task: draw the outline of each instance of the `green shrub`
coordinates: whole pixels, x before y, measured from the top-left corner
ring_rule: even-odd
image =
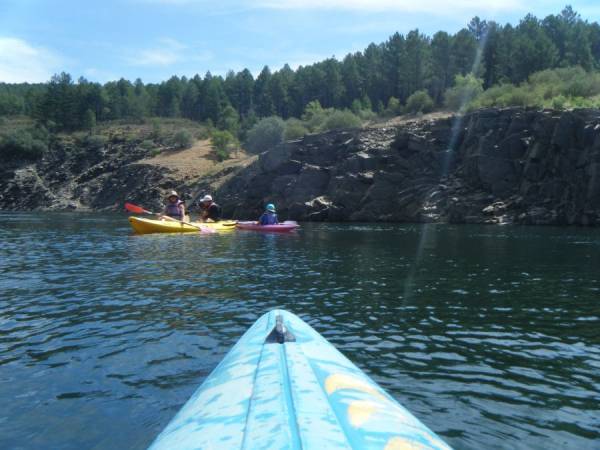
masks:
[[[530,87],[541,91],[546,99],[552,98],[559,95],[563,95],[566,97],[591,97],[600,94],[600,73],[596,72],[587,72],[579,66],[555,69],[550,69],[534,73],[529,78],[528,83]]]
[[[373,111],[369,109],[363,109],[362,111],[361,109],[357,115],[363,122],[372,120],[376,118],[377,114]]]
[[[236,139],[229,131],[225,130],[221,131],[217,130],[213,131],[211,139],[213,147],[219,161],[222,161],[230,157],[231,150],[239,144]]]
[[[558,96],[552,99],[552,107],[556,109],[564,109],[566,104],[567,104],[568,100],[565,96],[561,95]]]
[[[196,132],[194,136],[197,140],[205,140],[210,138],[211,136],[211,130],[207,128],[202,128],[202,129]]]
[[[324,123],[329,113],[328,110],[323,109],[319,101],[315,100],[308,103],[305,108],[302,118],[308,129],[312,132],[322,129]]]
[[[350,110],[363,121],[367,121],[376,118],[377,114],[370,108],[371,103],[366,96],[363,101],[356,99],[353,101]]]
[[[568,67],[570,68],[550,69],[532,74],[527,81],[518,86],[508,83],[491,87],[480,95],[470,104],[470,108],[519,106],[550,107],[558,109],[597,107],[600,94],[600,72],[587,72],[580,67]]]
[[[150,150],[154,148],[155,146],[155,144],[153,140],[144,140],[140,145],[140,147],[146,150]]]
[[[0,92],[0,116],[4,115],[11,116],[22,114],[24,110],[24,99],[16,95],[2,92]]]
[[[563,92],[566,96],[577,97],[591,97],[600,94],[600,75],[596,73],[597,74],[590,74],[586,76],[575,77],[565,82]]]
[[[0,135],[0,154],[3,158],[12,159],[25,159],[34,160],[39,159],[48,148],[48,143],[40,139],[35,137],[35,131],[24,129],[16,129],[4,134]]]
[[[373,110],[373,108],[371,100],[369,96],[365,94],[361,99],[362,109],[365,110]]]
[[[51,135],[48,130],[44,125],[40,123],[36,123],[33,127],[30,127],[28,131],[32,135],[33,139],[41,141],[46,144],[50,143]]]
[[[187,130],[183,129],[176,132],[173,138],[173,143],[180,149],[185,149],[191,147],[193,142],[193,137],[191,133]]]
[[[333,110],[326,118],[322,128],[324,130],[334,130],[356,128],[360,127],[362,124],[362,120],[349,110]]]
[[[363,109],[363,107],[362,102],[358,99],[356,99],[352,101],[351,108],[350,108],[352,112],[358,115]]]
[[[84,114],[82,122],[82,128],[89,131],[93,130],[96,126],[96,116],[94,112],[90,109],[87,109]]]
[[[108,141],[107,137],[103,135],[86,135],[83,141],[84,145],[89,148],[98,150],[104,147]]]
[[[408,97],[406,105],[406,111],[413,114],[420,113],[427,113],[432,111],[434,106],[434,101],[425,90],[421,90],[414,93]]]
[[[237,135],[240,129],[240,121],[238,112],[231,106],[229,104],[222,112],[219,119],[218,127],[219,129],[229,131],[233,135]]]
[[[291,118],[286,121],[284,137],[286,141],[299,139],[308,134],[308,130],[305,126],[302,121],[294,118]]]
[[[501,84],[492,87],[487,90],[481,95],[471,102],[471,106],[475,108],[500,106],[500,99],[505,99],[514,88],[515,90],[515,86],[511,84]],[[452,110],[456,106],[453,102],[448,102],[448,90],[446,96],[446,103]],[[453,103],[452,106],[448,103]],[[458,108],[460,108],[459,104]]]
[[[163,134],[162,127],[159,120],[155,118],[156,119],[152,119],[151,124],[152,127],[151,136],[154,141],[158,141],[162,138]]]
[[[456,74],[454,87],[450,88],[445,92],[444,101],[446,107],[453,111],[458,111],[466,109],[473,102],[483,93],[483,80],[471,74],[465,75],[467,76],[457,75]]]
[[[392,117],[401,114],[402,110],[402,106],[399,100],[395,97],[390,97],[388,101],[387,108],[384,110],[383,115],[385,116]]]
[[[205,120],[204,124],[205,126],[209,132],[210,134],[215,128],[213,121],[209,118]]]
[[[246,147],[251,153],[258,153],[266,151],[283,142],[285,130],[286,128],[285,123],[280,117],[272,116],[261,120],[247,132]]]
[[[500,106],[541,106],[541,102],[536,98],[536,94],[527,87],[525,86],[520,86],[514,88],[510,90],[504,95],[499,98]]]

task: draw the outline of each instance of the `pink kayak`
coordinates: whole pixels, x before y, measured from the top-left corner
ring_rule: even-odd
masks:
[[[294,221],[286,221],[278,224],[272,225],[261,225],[255,221],[237,221],[237,229],[257,231],[276,232],[287,232],[295,230],[299,227],[298,223]]]

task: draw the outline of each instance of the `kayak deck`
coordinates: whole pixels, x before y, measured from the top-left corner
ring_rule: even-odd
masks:
[[[280,232],[287,232],[292,231],[299,228],[298,222],[292,221],[286,221],[278,224],[268,225],[261,225],[255,221],[241,221],[236,224],[238,229],[255,231]]]
[[[157,438],[150,448],[154,450],[175,449],[309,449],[313,450],[334,449],[450,449],[445,443],[308,325],[296,316],[285,311],[272,311],[263,316],[249,329]],[[278,317],[280,332],[276,332]]]
[[[151,219],[132,216],[128,218],[128,219],[135,232],[139,234],[162,233],[167,233],[200,232],[200,230],[194,226],[172,221]],[[190,222],[194,225],[199,226],[216,231],[228,231],[236,229],[236,221],[221,221],[219,222],[208,222],[204,223],[198,222]]]

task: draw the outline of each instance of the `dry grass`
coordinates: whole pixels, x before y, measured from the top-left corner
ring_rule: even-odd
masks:
[[[147,164],[166,168],[177,174],[177,176],[187,180],[193,180],[217,173],[228,167],[244,166],[249,164],[257,157],[248,154],[242,150],[232,153],[232,158],[221,162],[218,161],[214,153],[210,140],[200,140],[195,142],[191,148],[180,150],[164,151],[156,156],[138,161],[138,164]]]
[[[376,120],[366,125],[370,127],[380,128],[385,127],[394,127],[418,122],[436,120],[442,119],[454,116],[455,113],[447,111],[437,111],[435,112],[419,115],[406,114],[390,118]]]

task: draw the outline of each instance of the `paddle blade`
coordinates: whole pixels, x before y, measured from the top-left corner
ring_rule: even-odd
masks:
[[[215,234],[216,232],[216,230],[206,226],[201,225],[198,227],[201,232],[201,233],[210,234]]]
[[[125,209],[130,212],[141,214],[142,214],[146,211],[141,207],[130,203],[125,203]]]

